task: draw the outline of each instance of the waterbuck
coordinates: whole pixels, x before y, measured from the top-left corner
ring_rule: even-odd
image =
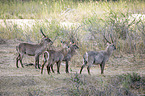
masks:
[[[69,73],[68,69],[69,65],[68,64],[71,59],[75,53],[77,48],[78,50],[79,48],[75,43],[69,42],[71,43],[66,42],[66,43],[69,47],[69,49],[67,55],[64,57],[62,61],[64,61],[66,64],[66,70],[65,68],[66,73]],[[54,74],[53,66],[51,66],[52,71]]]
[[[105,37],[104,35],[105,40],[108,42],[107,45],[106,50],[98,51],[99,52],[95,51],[89,51],[87,52],[83,55],[84,63],[81,68],[80,71],[80,75],[82,71],[85,66],[87,65],[88,67],[87,68],[89,76],[90,74],[90,68],[92,65],[93,64],[100,64],[101,72],[102,75],[104,70],[105,64],[105,62],[109,60],[109,58],[111,55],[114,49],[115,51],[116,47],[114,45],[113,40],[112,43],[108,41]]]
[[[44,62],[43,65],[42,63],[41,74],[43,74],[43,69],[47,61],[48,61],[47,68],[48,75],[50,72],[50,66],[52,70],[52,72],[54,72],[53,67],[54,63],[58,64],[57,65],[57,73],[60,74],[59,70],[60,66],[61,63],[63,59],[67,54],[69,49],[68,45],[64,42],[61,41],[62,46],[63,48],[62,49],[57,51],[55,50],[49,50],[45,51],[44,56]]]
[[[22,67],[24,67],[22,61],[24,54],[25,54],[29,56],[35,56],[35,68],[37,68],[37,65],[40,70],[39,63],[39,57],[47,48],[48,44],[53,44],[53,43],[43,32],[41,28],[40,31],[44,37],[42,38],[41,43],[37,44],[22,43],[20,43],[17,47],[16,45],[16,49],[18,53],[18,55],[16,59],[16,67],[19,68],[18,65],[18,61],[20,61]]]
[[[69,73],[68,66],[69,68],[69,64],[68,64],[72,57],[75,55],[76,49],[80,49],[79,48],[74,42],[73,45],[71,41],[70,44],[70,49],[65,57],[64,57],[63,61],[65,61],[66,65],[66,70],[65,68],[66,73]]]

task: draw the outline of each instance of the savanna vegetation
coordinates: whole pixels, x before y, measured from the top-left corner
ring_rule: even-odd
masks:
[[[0,43],[6,43],[0,45],[1,50],[0,52],[1,56],[0,69],[0,95],[30,95],[28,96],[37,95],[67,95],[86,96],[90,95],[99,96],[130,96],[145,95],[145,27],[145,0],[108,0],[110,1],[102,0],[36,0],[0,0],[0,17],[1,21],[0,28]],[[70,63],[70,69],[71,71],[69,75],[64,72],[63,65],[62,67],[60,75],[56,74],[46,75],[48,74],[41,75],[39,70],[34,69],[34,67],[16,68],[15,63],[16,52],[15,47],[20,42],[30,42],[36,43],[40,42],[42,36],[40,32],[40,28],[43,29],[45,34],[51,38],[54,42],[53,47],[57,48],[60,47],[60,40],[69,41],[73,41],[77,43],[79,47],[75,55],[72,59]],[[106,42],[103,37],[104,34],[107,39],[111,41],[111,36],[116,43],[116,50],[113,54],[108,62],[107,62],[105,70],[104,75],[100,75],[100,71],[99,66],[92,67],[92,75],[90,76],[84,71],[82,75],[78,74],[81,65],[83,61],[82,55],[87,51],[92,50],[97,51],[106,49]],[[21,24],[14,22],[12,22],[18,20],[22,20]],[[32,61],[31,58],[25,58],[25,61]],[[26,24],[25,21],[29,21]]]

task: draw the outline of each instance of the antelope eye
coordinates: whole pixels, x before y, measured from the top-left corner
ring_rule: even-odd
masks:
[[[51,41],[49,38],[47,39],[50,41]]]

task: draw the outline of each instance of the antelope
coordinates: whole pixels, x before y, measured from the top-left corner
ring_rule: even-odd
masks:
[[[57,51],[55,50],[49,50],[45,51],[44,56],[44,63],[42,64],[41,73],[42,74],[43,74],[43,70],[44,66],[48,60],[47,69],[48,75],[50,72],[50,66],[52,70],[52,72],[54,72],[53,68],[52,68],[55,62],[57,65],[57,73],[60,74],[59,70],[60,66],[61,63],[63,59],[67,54],[69,49],[68,45],[64,42],[61,41],[61,43],[63,47],[62,49]]]
[[[71,59],[73,56],[74,54],[75,56],[76,49],[80,49],[79,48],[74,42],[73,45],[71,41],[69,45],[68,42],[66,44],[68,45],[70,49],[69,50],[67,54],[63,59],[62,61],[65,61],[66,65],[66,70],[65,68],[66,73],[69,73],[68,68],[69,64],[68,64]],[[53,66],[51,66],[52,71],[54,74]]]
[[[90,75],[90,68],[92,65],[93,64],[97,65],[95,64],[100,64],[101,72],[102,75],[103,73],[106,61],[110,60],[109,59],[109,58],[113,52],[115,49],[116,51],[115,42],[114,44],[112,39],[112,43],[108,41],[105,37],[105,34],[104,36],[105,40],[108,42],[107,45],[106,49],[105,50],[97,51],[99,52],[95,51],[89,51],[87,52],[83,55],[84,63],[81,68],[80,71],[80,75],[82,71],[85,66],[87,65],[88,74]]]
[[[70,49],[65,57],[64,57],[63,61],[65,61],[66,65],[66,70],[65,68],[66,73],[69,73],[68,66],[69,68],[69,64],[68,64],[72,57],[75,55],[76,49],[80,49],[79,48],[74,42],[73,45],[70,41]]]
[[[19,68],[18,63],[19,60],[20,62],[22,67],[24,67],[22,61],[24,54],[28,55],[29,56],[35,56],[35,67],[37,70],[37,65],[40,70],[39,63],[39,57],[47,48],[47,46],[48,44],[52,45],[53,43],[43,32],[41,28],[40,31],[42,33],[43,37],[40,43],[38,44],[23,43],[20,43],[17,47],[16,45],[16,49],[18,53],[18,55],[16,59],[16,67]]]

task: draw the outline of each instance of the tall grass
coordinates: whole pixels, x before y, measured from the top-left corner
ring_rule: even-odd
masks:
[[[80,21],[81,18],[81,20],[87,17],[89,17],[95,14],[100,15],[101,15],[102,18],[102,13],[105,13],[110,10],[109,9],[108,7],[112,7],[115,12],[119,10],[122,12],[126,12],[128,10],[132,12],[133,13],[144,13],[144,1],[135,1],[131,2],[127,1],[111,2],[102,2],[89,0],[85,2],[82,2],[78,0],[68,0],[70,1],[64,0],[34,0],[22,1],[12,0],[5,2],[0,1],[0,9],[1,7],[0,14],[1,12],[0,17],[2,19],[40,19],[53,18],[57,18],[65,20],[65,19],[67,20],[73,16],[74,17],[72,21],[73,21],[76,19]],[[69,18],[64,18],[66,16]],[[63,14],[66,13],[68,14]]]
[[[6,27],[0,26],[0,36],[7,39],[12,39],[17,38],[26,41],[39,41],[41,37],[39,30],[41,26],[45,33],[53,39],[57,38],[56,42],[62,39],[67,40],[74,39],[72,40],[78,41],[80,48],[80,53],[82,54],[88,50],[96,50],[105,49],[106,45],[104,40],[102,34],[106,34],[105,35],[108,40],[111,33],[116,42],[117,52],[129,53],[133,53],[135,58],[139,54],[145,54],[145,36],[144,32],[145,28],[145,23],[144,19],[140,18],[136,18],[131,14],[144,14],[145,10],[144,8],[145,4],[144,1],[124,1],[122,0],[114,2],[114,1],[107,2],[90,0],[68,0],[70,1],[64,0],[33,0],[19,1],[15,0],[11,1],[0,1],[0,19],[34,19],[37,21],[37,19],[42,19],[44,22],[36,22],[34,26],[30,27],[22,28],[26,26],[19,27],[17,24],[10,25],[5,22]],[[69,26],[61,26],[62,22],[73,23],[75,24],[68,27]],[[50,21],[47,20],[50,19]],[[5,34],[8,33],[8,35]]]

